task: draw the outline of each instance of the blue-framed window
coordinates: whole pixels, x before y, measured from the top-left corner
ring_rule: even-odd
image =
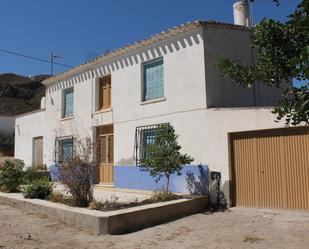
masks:
[[[56,140],[56,161],[61,164],[63,163],[67,163],[73,157],[74,153],[74,139],[72,138],[60,138]]]
[[[144,63],[143,68],[143,93],[142,100],[145,101],[156,99],[164,97],[164,77],[163,58],[160,58],[146,63]]]
[[[136,161],[136,165],[140,167],[141,160],[145,159],[147,156],[147,146],[154,143],[158,129],[163,128],[170,125],[169,123],[164,123],[160,124],[156,124],[136,127],[135,135],[134,154],[133,156]]]
[[[74,91],[74,87],[66,89],[63,92],[63,109],[62,118],[66,118],[73,117],[73,113]]]
[[[157,128],[153,128],[144,130],[141,131],[140,152],[140,159],[145,159],[147,157],[146,150],[146,149],[149,144],[153,144],[155,140],[155,133]]]

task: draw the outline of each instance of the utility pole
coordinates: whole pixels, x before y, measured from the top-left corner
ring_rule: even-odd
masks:
[[[61,56],[56,54],[55,52],[51,52],[50,58],[50,62],[51,66],[50,69],[50,73],[53,77],[53,68],[54,62],[56,58],[65,58]]]

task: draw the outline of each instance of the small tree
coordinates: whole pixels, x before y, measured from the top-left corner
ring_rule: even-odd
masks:
[[[293,13],[288,16],[286,22],[281,22],[271,19],[265,18],[261,21],[252,29],[251,40],[251,47],[257,50],[257,59],[255,64],[251,65],[246,65],[239,61],[232,60],[229,58],[220,58],[217,64],[223,75],[229,77],[233,82],[242,87],[252,87],[256,81],[262,82],[267,86],[272,86],[283,81],[289,81],[293,79],[301,80],[304,84],[301,88],[292,87],[288,88],[283,95],[283,99],[278,104],[273,111],[277,116],[277,122],[284,118],[287,125],[293,125],[304,124],[309,125],[309,30],[309,0],[301,0]],[[279,5],[279,0],[272,0]]]
[[[181,147],[177,141],[178,136],[176,135],[173,127],[169,125],[160,125],[156,131],[155,138],[153,143],[146,146],[145,151],[144,157],[141,161],[142,166],[149,170],[151,176],[155,178],[157,183],[163,176],[166,177],[167,182],[166,185],[166,192],[170,192],[169,191],[170,176],[175,173],[178,175],[181,175],[181,170],[184,164],[190,164],[194,159],[190,156],[186,154],[181,154],[180,151]]]
[[[58,175],[60,182],[66,186],[71,194],[73,198],[75,205],[81,207],[88,207],[90,202],[93,200],[93,185],[95,181],[96,165],[95,160],[94,145],[88,137],[83,141],[79,139],[75,141],[75,153],[67,162],[62,165],[58,165]]]

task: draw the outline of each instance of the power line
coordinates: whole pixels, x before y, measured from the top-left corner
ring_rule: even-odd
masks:
[[[0,52],[3,52],[11,54],[22,57],[35,60],[46,63],[51,63],[51,61],[36,57],[27,55],[12,51],[1,49],[0,48]],[[69,65],[56,62],[53,62],[53,64],[66,67],[73,67]]]

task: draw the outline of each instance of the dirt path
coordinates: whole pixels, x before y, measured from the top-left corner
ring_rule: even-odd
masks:
[[[0,204],[0,248],[37,249],[45,249],[60,248],[58,249],[107,248],[115,249],[117,248],[134,249],[143,248],[147,249],[156,248],[169,248],[173,249],[192,248],[293,248],[309,248],[309,214],[267,211],[251,209],[233,209],[225,213],[207,214],[199,214],[188,217],[169,223],[126,235],[116,236],[95,236],[79,229],[56,221],[43,216],[39,216],[29,213],[24,213],[17,209],[12,207]]]

